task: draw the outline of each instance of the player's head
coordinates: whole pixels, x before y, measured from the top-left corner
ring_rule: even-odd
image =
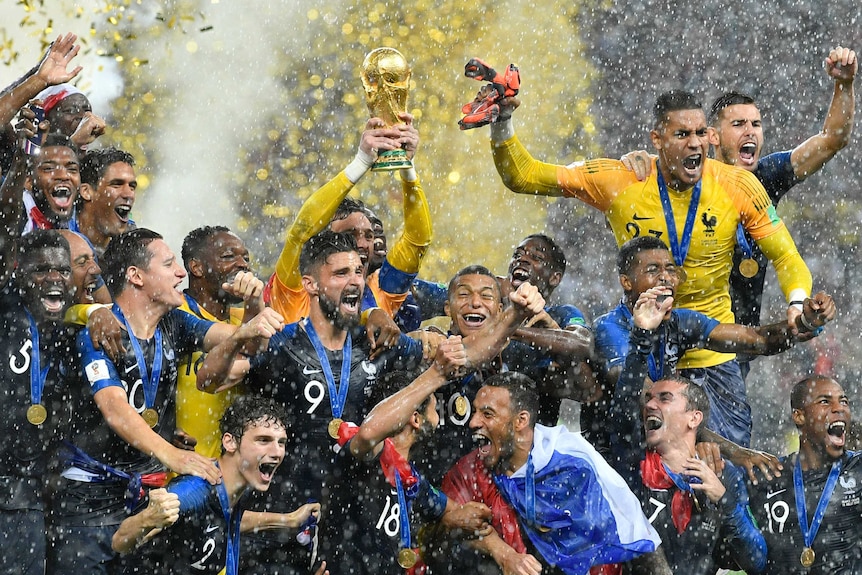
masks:
[[[354,237],[349,234],[324,230],[305,243],[300,254],[300,269],[303,287],[310,296],[312,308],[318,307],[323,316],[339,329],[348,329],[358,324],[360,316],[361,295],[365,286],[364,273],[364,266],[357,251]]]
[[[715,148],[715,156],[718,161],[752,171],[757,167],[764,141],[761,115],[754,99],[748,95],[736,92],[726,92],[715,100],[711,106],[708,121],[710,128],[709,141]]]
[[[680,90],[673,90],[659,96],[654,107],[654,127],[650,134],[651,140],[658,153],[660,170],[668,186],[679,191],[689,189],[701,179],[709,145],[706,119],[701,103],[692,93]]]
[[[628,241],[621,247],[617,257],[617,266],[621,285],[629,302],[634,303],[643,292],[653,287],[660,286],[670,288],[673,296],[679,283],[679,277],[677,267],[667,246],[656,237],[647,235],[638,237]]]
[[[29,157],[29,172],[26,184],[31,191],[36,205],[49,221],[55,225],[67,222],[72,216],[74,204],[79,192],[80,182],[80,169],[78,155],[71,141],[65,135],[50,133],[45,139],[37,154]]]
[[[366,207],[366,215],[371,223],[374,240],[372,250],[370,254],[367,273],[372,273],[381,267],[384,260],[388,252],[387,241],[385,234],[385,229],[382,221],[373,211]]]
[[[445,312],[452,320],[452,332],[456,334],[466,336],[478,331],[502,311],[502,299],[501,290],[496,276],[483,266],[479,265],[473,265],[464,268],[455,274],[449,283],[447,301],[445,305]]]
[[[56,132],[69,137],[75,132],[87,113],[92,112],[91,103],[83,93],[73,85],[65,83],[49,87],[37,94],[36,99],[42,101],[42,106],[45,111],[45,119],[49,121],[52,132]]]
[[[18,239],[17,266],[14,273],[15,284],[22,299],[36,322],[40,324],[47,322],[56,323],[62,322],[66,307],[71,303],[73,290],[71,279],[70,251],[68,242],[56,230],[37,230]]]
[[[287,436],[285,423],[287,418],[284,408],[273,399],[250,395],[238,397],[225,411],[220,422],[220,430],[222,434],[222,449],[221,466],[232,465],[236,467],[246,484],[257,491],[267,491],[271,482],[275,471],[284,459]]]
[[[100,262],[107,287],[114,301],[127,290],[133,290],[135,296],[140,296],[152,303],[168,309],[178,307],[184,303],[183,294],[179,291],[179,287],[186,275],[175,255],[160,234],[145,228],[138,228],[123,233],[111,240]]]
[[[249,271],[249,252],[242,240],[228,228],[224,226],[204,226],[191,231],[184,239],[181,251],[182,258],[188,275],[190,288],[206,293],[215,299],[229,305],[242,302],[242,298],[229,294],[222,289],[224,283],[230,284],[240,271]]]
[[[487,468],[499,470],[505,466],[515,452],[518,438],[523,437],[524,431],[533,429],[539,405],[539,401],[535,382],[526,375],[516,372],[505,372],[493,376],[485,381],[474,399],[474,409],[469,425],[480,456]]]
[[[89,218],[105,237],[114,237],[130,228],[129,216],[135,201],[137,182],[134,167],[134,158],[130,153],[114,148],[88,151],[81,162],[81,185],[78,209],[89,214]]]
[[[92,247],[81,234],[67,229],[58,230],[67,241],[70,248],[72,277],[71,279],[74,290],[74,302],[78,304],[90,304],[95,303],[93,294],[96,289],[101,270]]]
[[[847,428],[851,421],[851,414],[849,400],[842,387],[833,379],[822,376],[814,376],[798,382],[791,391],[791,399],[792,419],[800,434],[801,449],[810,449],[830,459],[835,459],[844,454]]]
[[[403,424],[414,429],[416,442],[426,438],[432,434],[439,424],[440,419],[437,410],[437,401],[435,396],[432,392]],[[378,379],[372,390],[367,403],[368,407],[372,407],[406,387],[421,374],[417,371],[395,371],[386,373]]]
[[[345,198],[338,207],[329,225],[329,229],[334,232],[351,234],[355,238],[357,252],[366,266],[374,245],[374,234],[371,222],[367,214],[367,208],[362,201],[351,198]]]
[[[704,391],[690,380],[679,375],[672,375],[651,384],[643,393],[641,413],[647,447],[660,453],[667,449],[684,445],[694,446],[699,428],[704,427],[709,417],[709,400]]]
[[[517,289],[521,284],[528,282],[535,286],[546,300],[562,280],[566,267],[566,257],[561,248],[555,243],[553,239],[543,234],[534,234],[527,237],[518,245],[513,254],[508,269],[508,277],[513,289]]]

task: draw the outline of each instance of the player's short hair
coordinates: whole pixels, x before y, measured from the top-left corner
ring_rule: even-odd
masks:
[[[511,412],[516,413],[526,410],[530,415],[530,427],[534,427],[539,407],[539,398],[535,382],[528,376],[518,372],[510,371],[494,375],[483,382],[483,386],[489,386],[503,388],[509,390]]]
[[[65,147],[70,149],[76,155],[76,160],[80,150],[72,142],[70,138],[58,132],[51,132],[46,135],[40,148],[55,147]],[[33,175],[37,166],[42,162],[43,158],[42,154],[28,156],[27,165],[30,174]]]
[[[708,116],[708,125],[713,126],[719,118],[723,110],[729,106],[742,104],[749,105],[757,105],[753,97],[743,93],[732,91],[723,94],[716,99],[711,105]]]
[[[369,410],[382,401],[404,388],[419,376],[421,372],[418,370],[412,370],[408,371],[400,370],[398,371],[388,372],[378,378],[367,399],[367,406]],[[417,409],[420,414],[424,414],[430,400],[430,396],[424,399]]]
[[[71,260],[71,253],[69,244],[65,237],[56,230],[49,230],[37,229],[32,232],[23,236],[18,239],[16,260],[19,266],[23,263],[28,261],[37,252],[47,249],[53,249],[55,248],[63,250]]]
[[[644,251],[657,250],[668,250],[668,246],[655,236],[647,235],[634,238],[626,242],[620,249],[618,253],[616,263],[619,275],[629,275],[636,259],[638,254]]]
[[[540,240],[546,244],[549,266],[553,272],[559,272],[562,276],[566,272],[567,260],[564,252],[559,246],[551,237],[544,234],[532,234],[523,239],[521,243],[534,239]]]
[[[102,270],[102,276],[113,299],[126,287],[126,272],[129,267],[136,267],[147,269],[153,254],[147,247],[155,240],[164,238],[161,234],[145,228],[137,228],[125,232],[111,239],[99,263]]]
[[[216,225],[214,226],[203,226],[195,229],[188,233],[184,239],[181,250],[181,254],[186,270],[189,271],[189,264],[190,260],[198,258],[200,254],[209,244],[211,239],[215,234],[224,232],[227,233],[232,233],[230,229],[225,226]]]
[[[287,414],[284,407],[276,400],[255,395],[244,395],[236,398],[231,405],[227,407],[220,421],[220,431],[222,436],[227,433],[231,434],[238,443],[249,426],[256,424],[271,425],[276,425],[286,428]],[[221,453],[225,452],[223,445]]]
[[[299,267],[301,275],[310,275],[332,255],[337,253],[352,252],[357,251],[356,242],[352,234],[334,232],[330,230],[323,230],[308,240],[303,246],[300,254]]]
[[[806,400],[812,388],[816,383],[825,382],[837,383],[833,378],[820,375],[816,375],[804,379],[795,384],[791,391],[790,401],[791,409],[803,409],[806,405]]]
[[[457,280],[464,276],[471,275],[481,275],[493,278],[496,291],[502,301],[502,292],[497,278],[487,267],[480,265],[470,265],[458,271],[449,282],[447,290],[447,298],[451,298],[457,286]]]
[[[130,153],[113,147],[88,151],[84,156],[81,162],[81,184],[85,183],[95,188],[100,180],[104,175],[110,165],[120,162],[125,163],[132,167],[136,164],[134,158]]]
[[[701,411],[703,414],[703,419],[698,429],[705,427],[710,415],[710,406],[709,399],[704,390],[690,379],[678,374],[672,374],[662,378],[658,381],[668,381],[677,383],[684,386],[682,394],[686,399],[686,411]]]
[[[367,215],[368,209],[365,204],[365,203],[360,200],[348,197],[347,197],[342,200],[330,221],[344,220],[345,219],[355,212],[360,212]]]
[[[702,104],[693,93],[682,90],[671,90],[660,95],[657,99],[654,105],[654,127],[658,130],[666,120],[668,113],[681,110],[703,110]]]

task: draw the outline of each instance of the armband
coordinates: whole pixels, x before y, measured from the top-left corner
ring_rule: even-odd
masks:
[[[344,170],[345,176],[354,184],[356,184],[372,166],[376,158],[374,155],[367,154],[360,148],[357,152],[356,156]]]
[[[100,304],[90,304],[86,310],[86,316],[88,320],[94,312],[100,309],[108,309],[113,307],[107,304]]]

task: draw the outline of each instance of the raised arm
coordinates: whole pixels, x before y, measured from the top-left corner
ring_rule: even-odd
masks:
[[[140,512],[123,520],[119,527],[112,537],[112,549],[121,554],[129,553],[167,527],[175,523],[179,519],[180,503],[178,494],[169,492],[163,488],[151,490],[148,495],[149,499],[148,506]]]
[[[795,148],[791,154],[791,162],[795,175],[799,178],[804,178],[821,169],[835,154],[849,143],[853,127],[855,107],[855,97],[853,83],[858,67],[858,63],[855,52],[851,49],[838,46],[831,51],[825,62],[826,74],[835,81],[832,98],[822,130]]]
[[[0,188],[0,286],[5,286],[8,282],[14,268],[15,258],[15,247],[24,225],[24,211],[22,205],[22,192],[27,174],[27,156],[24,152],[21,144],[23,139],[31,137],[35,134],[35,127],[26,119],[18,129],[12,165]]]

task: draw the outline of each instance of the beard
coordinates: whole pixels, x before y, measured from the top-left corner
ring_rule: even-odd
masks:
[[[325,317],[339,330],[347,331],[359,325],[360,318],[359,314],[347,314],[341,311],[339,303],[332,299],[321,293],[318,297],[319,306]]]

